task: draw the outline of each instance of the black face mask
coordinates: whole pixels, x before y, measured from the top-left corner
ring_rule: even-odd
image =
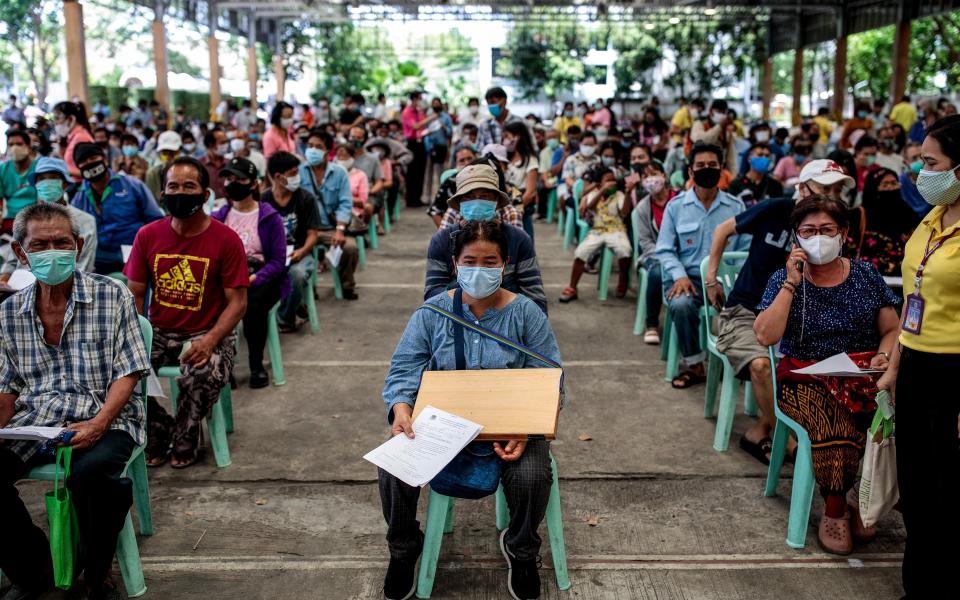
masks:
[[[225,189],[225,194],[228,199],[236,202],[244,200],[248,196],[252,194],[253,186],[248,184],[244,184],[237,181],[233,181],[226,184]]]
[[[204,203],[205,195],[201,193],[197,194],[181,194],[163,194],[163,201],[164,205],[172,217],[179,219],[186,219],[198,212]]]
[[[575,151],[579,150],[580,144],[580,140],[576,139],[569,139],[568,143],[571,150],[571,151]]]
[[[109,145],[108,141],[97,141],[96,144],[101,147],[101,148],[106,149],[110,146]]]
[[[693,178],[696,185],[702,188],[710,189],[716,187],[720,181],[721,171],[719,168],[702,168],[693,172]]]
[[[646,167],[650,164],[648,161],[639,161],[631,163],[631,167],[635,173],[642,173]]]
[[[105,162],[99,161],[82,167],[81,174],[84,180],[91,181],[97,180],[107,174]]]

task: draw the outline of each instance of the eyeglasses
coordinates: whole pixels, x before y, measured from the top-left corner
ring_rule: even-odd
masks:
[[[819,234],[824,236],[831,237],[838,235],[840,228],[836,225],[825,225],[820,227],[808,226],[801,227],[797,230],[797,234],[800,238],[807,239]]]

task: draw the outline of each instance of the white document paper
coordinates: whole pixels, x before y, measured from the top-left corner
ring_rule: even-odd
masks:
[[[132,245],[121,245],[122,259],[125,265],[127,263],[131,254],[132,250]]]
[[[28,270],[24,269],[16,269],[11,275],[7,283],[7,286],[18,291],[23,289],[34,283],[36,281],[36,277]]]
[[[294,245],[290,244],[289,243],[286,247],[286,261],[285,266],[289,266],[291,263],[291,257],[294,251]]]
[[[482,426],[476,423],[428,405],[421,413],[412,425],[416,436],[413,440],[402,433],[395,436],[363,457],[366,460],[380,467],[409,485],[422,487],[431,481],[446,465],[450,463],[463,448],[479,435]]]
[[[19,427],[0,429],[0,439],[39,441],[47,441],[55,438],[65,429],[61,427],[49,427],[26,426]]]
[[[832,376],[865,376],[877,373],[881,373],[883,371],[871,369],[862,369],[856,365],[846,353],[841,353],[804,368],[792,371],[798,374]]]
[[[166,396],[159,380],[152,368],[147,378],[147,395],[156,398],[166,398]]]
[[[326,259],[333,268],[338,268],[339,263],[341,259],[343,252],[342,247],[338,246],[334,246],[326,252]]]

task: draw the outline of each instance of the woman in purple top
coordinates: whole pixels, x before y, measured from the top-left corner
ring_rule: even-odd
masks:
[[[250,281],[247,297],[247,308],[243,321],[243,330],[249,346],[250,387],[255,389],[267,386],[270,378],[263,366],[263,354],[266,341],[269,312],[276,303],[290,292],[291,285],[287,276],[286,259],[286,237],[282,217],[270,204],[259,202],[259,188],[258,173],[254,164],[244,158],[233,158],[220,173],[227,179],[225,189],[229,204],[216,211],[212,216],[227,225],[238,234],[246,251]]]

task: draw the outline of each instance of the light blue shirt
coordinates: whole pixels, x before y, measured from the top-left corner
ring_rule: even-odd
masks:
[[[320,214],[321,229],[333,229],[337,223],[331,223],[330,213],[335,213],[335,218],[337,222],[347,223],[351,222],[353,198],[347,172],[343,167],[331,162],[327,164],[322,182],[318,183],[311,167],[305,163],[300,165],[301,186],[318,198],[318,206]]]
[[[666,279],[676,281],[691,274],[699,277],[701,260],[709,255],[714,231],[719,224],[737,215],[746,209],[742,201],[720,190],[708,212],[696,194],[693,187],[678,196],[667,204],[656,245],[656,257],[661,264]],[[749,250],[750,236],[745,235],[733,236],[728,244],[727,250]]]
[[[393,355],[385,383],[383,399],[387,407],[389,422],[393,420],[392,406],[400,401],[414,407],[422,375],[425,370],[456,370],[453,321],[429,309],[420,308],[412,315]],[[463,314],[465,318],[560,363],[561,359],[554,333],[544,312],[529,298],[519,295],[503,309],[489,309],[478,319],[463,304]],[[483,335],[464,328],[464,348],[466,369],[547,368],[545,364]],[[446,292],[425,301],[453,313],[453,300]],[[561,407],[564,398],[561,388]]]

